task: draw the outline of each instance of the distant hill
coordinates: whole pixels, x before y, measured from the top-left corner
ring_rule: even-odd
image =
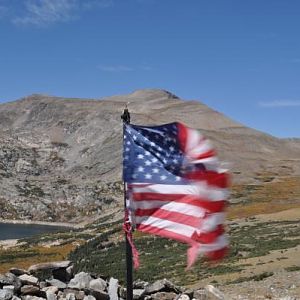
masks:
[[[200,130],[213,141],[221,159],[231,168],[234,183],[257,183],[256,175],[289,176],[300,175],[300,139],[280,139],[247,127],[230,119],[221,113],[214,110],[199,101],[185,101],[169,92],[161,90],[139,90],[131,94],[116,96],[100,99],[69,99],[44,95],[32,95],[13,102],[0,104],[0,217],[8,219],[12,218],[51,221],[71,221],[75,222],[99,213],[110,207],[117,207],[121,202],[121,181],[122,127],[120,116],[126,103],[129,102],[132,123],[148,125],[179,121]]]

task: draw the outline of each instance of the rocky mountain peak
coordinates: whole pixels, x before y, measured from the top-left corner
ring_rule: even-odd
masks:
[[[257,172],[268,172],[274,174],[300,174],[300,149],[298,140],[281,140],[246,127],[228,118],[222,114],[197,101],[185,101],[167,91],[150,89],[148,90],[138,90],[129,95],[108,97],[100,100],[66,98],[35,94],[14,102],[0,104],[0,217],[62,221],[79,219],[104,210],[108,207],[117,206],[121,198],[122,134],[122,123],[120,117],[126,103],[130,102],[129,107],[133,124],[152,125],[180,121],[191,127],[199,129],[212,140],[222,160],[228,162],[234,174],[234,182],[253,182]]]

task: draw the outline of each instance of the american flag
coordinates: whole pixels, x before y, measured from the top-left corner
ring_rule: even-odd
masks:
[[[210,143],[199,131],[187,127],[180,123],[172,123],[152,127],[124,124],[123,173],[123,177],[127,187],[127,205],[132,223],[137,230],[177,240],[189,244],[188,257],[188,268],[194,263],[198,254],[203,253],[214,259],[222,258],[225,254],[228,246],[228,242],[223,227],[225,216],[224,210],[228,193],[228,175],[226,171],[221,169],[215,152]]]

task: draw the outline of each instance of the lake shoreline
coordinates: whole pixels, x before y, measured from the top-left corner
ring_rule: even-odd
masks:
[[[77,229],[77,228],[81,228],[84,226],[81,224],[76,224],[64,222],[54,222],[38,221],[24,220],[6,219],[0,219],[0,224],[18,224],[23,225],[21,224],[28,225],[41,225],[46,226],[63,227]]]

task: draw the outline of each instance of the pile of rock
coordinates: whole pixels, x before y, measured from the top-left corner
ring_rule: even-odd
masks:
[[[113,278],[97,277],[84,272],[73,274],[73,268],[70,261],[63,261],[59,262],[39,264],[32,266],[27,270],[14,268],[4,275],[0,275],[0,300],[64,300],[118,300],[126,298],[126,289],[120,286],[118,280]],[[207,299],[224,299],[223,295],[216,289],[207,288],[202,290],[192,291],[177,286],[165,279],[150,283],[142,281],[135,281],[133,291],[134,299],[155,300],[183,300],[198,299],[202,300]]]

